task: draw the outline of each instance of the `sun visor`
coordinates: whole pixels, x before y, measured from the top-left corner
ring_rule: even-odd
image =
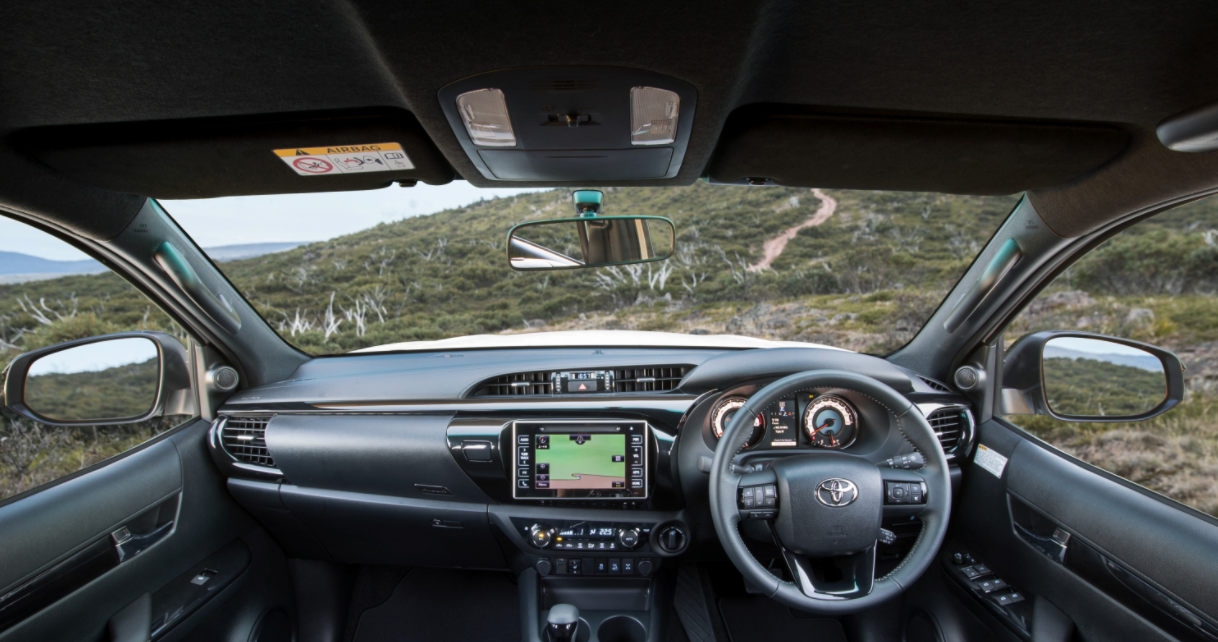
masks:
[[[1120,129],[1103,125],[973,120],[902,116],[850,115],[811,112],[784,106],[759,106],[737,110],[729,118],[706,174],[711,183],[762,184],[846,189],[928,191],[959,194],[998,195],[1063,184],[1088,173],[1120,154],[1128,144],[1128,135]]]
[[[411,113],[397,109],[355,111],[45,127],[18,132],[14,142],[25,152],[77,181],[107,190],[168,199],[210,198],[228,196],[380,189],[400,180],[442,184],[452,181],[456,174]]]

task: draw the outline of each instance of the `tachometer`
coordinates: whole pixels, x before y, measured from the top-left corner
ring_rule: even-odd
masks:
[[[717,440],[721,438],[731,420],[733,419],[739,409],[745,405],[747,399],[743,397],[729,397],[718,402],[711,412],[712,429]],[[753,432],[746,444],[746,448],[757,444],[765,434],[765,425],[762,415],[758,414],[753,420]]]
[[[856,440],[858,433],[857,413],[851,404],[844,399],[830,394],[814,398],[809,404],[804,414],[804,430],[813,445],[825,448],[838,449],[850,446]]]

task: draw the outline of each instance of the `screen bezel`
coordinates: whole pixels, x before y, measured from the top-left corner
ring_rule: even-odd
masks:
[[[512,422],[511,437],[512,454],[509,471],[514,499],[540,501],[634,501],[645,500],[650,497],[650,438],[651,428],[648,422],[641,420],[518,420]],[[520,489],[519,484],[519,468],[517,460],[520,445],[519,434],[535,435],[540,431],[526,429],[533,426],[549,426],[560,426],[565,429],[551,434],[567,434],[578,433],[581,426],[629,425],[640,428],[643,436],[642,453],[643,486],[641,494],[635,494],[637,489],[625,488],[626,493],[615,495],[619,491],[612,489],[563,489],[569,494],[559,497],[559,489],[538,489],[534,488]],[[528,444],[531,471],[536,462],[535,441],[530,437]],[[570,495],[572,491],[587,494]],[[528,431],[521,433],[522,426]],[[631,445],[627,439],[626,448]],[[632,433],[624,433],[627,437]]]

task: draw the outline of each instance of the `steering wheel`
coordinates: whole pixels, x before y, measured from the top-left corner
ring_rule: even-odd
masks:
[[[770,384],[751,397],[729,423],[718,445],[710,474],[710,500],[714,526],[729,557],[750,584],[784,605],[810,613],[841,615],[861,611],[895,597],[917,580],[933,561],[945,535],[951,507],[951,488],[947,460],[930,425],[913,403],[888,386],[872,378],[839,370],[821,370],[794,374]],[[926,466],[916,471],[880,468],[865,458],[843,452],[827,451],[782,457],[758,472],[736,473],[732,461],[751,437],[753,418],[776,402],[817,387],[850,390],[868,397],[887,409],[900,432],[924,457]],[[920,516],[923,528],[905,560],[884,577],[875,577],[876,546],[882,534],[881,521],[884,514]],[[767,520],[794,583],[778,578],[759,563],[747,549],[737,526],[743,519]],[[885,505],[887,481],[925,484],[925,504]],[[741,508],[744,492],[762,493],[765,486],[776,486],[776,507]]]

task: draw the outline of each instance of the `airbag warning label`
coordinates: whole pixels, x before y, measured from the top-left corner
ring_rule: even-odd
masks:
[[[1000,478],[1009,459],[984,445],[979,445],[974,457],[974,461],[977,465]]]
[[[317,176],[407,170],[415,168],[399,143],[377,143],[375,144],[280,149],[272,150],[285,163],[300,176]]]

